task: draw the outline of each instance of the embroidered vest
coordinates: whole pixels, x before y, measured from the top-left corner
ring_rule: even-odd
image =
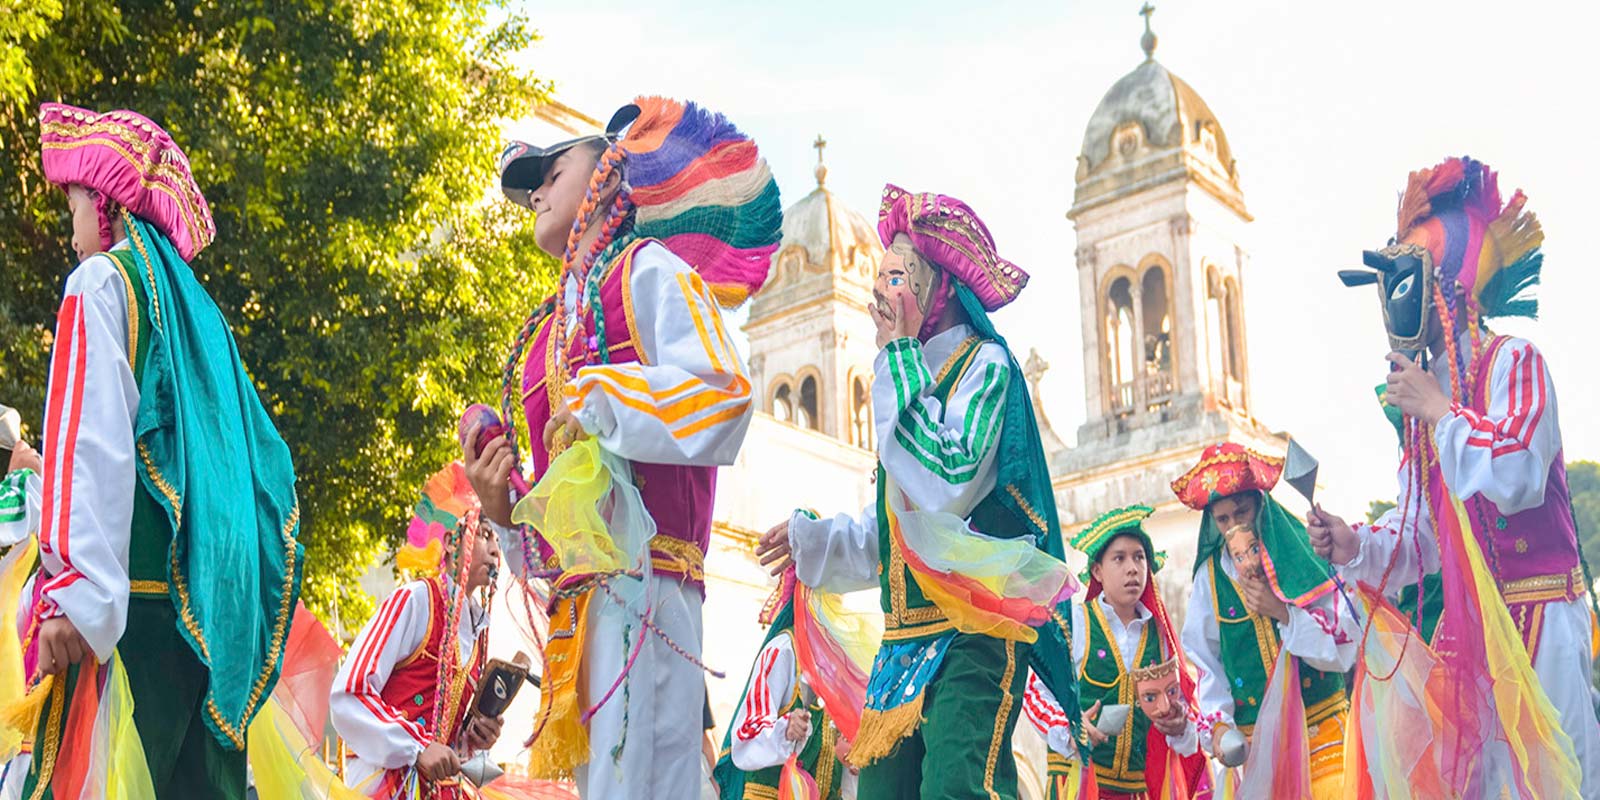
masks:
[[[379,694],[384,702],[397,710],[406,720],[418,723],[439,743],[450,744],[466,715],[486,656],[475,642],[468,666],[448,690],[444,719],[450,725],[444,736],[431,729],[437,697],[441,653],[443,647],[458,647],[457,632],[450,631],[446,613],[448,601],[443,577],[428,578],[429,624],[421,644],[392,670],[391,675]]]
[[[704,588],[703,560],[709,544],[717,471],[716,467],[654,464],[633,462],[634,480],[658,532],[652,543],[654,573],[681,576],[695,586]],[[599,290],[603,319],[605,347],[610,364],[642,362],[631,288],[632,259],[642,248],[662,245],[644,238],[631,244],[608,265]],[[549,454],[538,440],[553,411],[565,403],[560,390],[566,381],[559,375],[553,383],[549,377],[556,367],[551,315],[538,326],[525,363],[522,398],[528,427],[534,441],[530,447],[536,475],[542,475],[549,463]],[[593,309],[586,305],[579,314],[581,323],[568,340],[568,364],[571,372],[591,363],[599,363],[598,354],[584,355],[588,333],[597,330]]]
[[[1140,793],[1146,790],[1144,769],[1150,720],[1138,707],[1134,684],[1126,677],[1130,667],[1124,664],[1121,651],[1110,632],[1109,623],[1099,602],[1090,599],[1084,603],[1087,623],[1087,649],[1079,675],[1081,710],[1086,711],[1098,701],[1104,706],[1123,704],[1131,706],[1131,713],[1120,732],[1094,748],[1091,754],[1099,787],[1119,793]],[[1151,635],[1156,622],[1152,617],[1143,627],[1136,653],[1137,663],[1130,668],[1135,669],[1161,663],[1160,635]]]
[[[1220,552],[1209,563],[1215,613],[1219,624],[1221,659],[1235,707],[1233,716],[1237,726],[1247,734],[1253,729],[1271,672],[1278,657],[1281,639],[1274,621],[1250,612],[1243,602],[1235,582],[1219,566]],[[1300,666],[1302,700],[1304,704],[1308,726],[1314,726],[1348,708],[1343,674],[1317,670],[1302,662]]]
[[[913,641],[928,641],[955,629],[942,610],[924,595],[890,534],[885,472],[881,463],[877,466],[877,510],[880,564],[880,603],[885,615],[884,645]],[[1033,533],[1017,524],[1015,517],[999,501],[996,492],[991,492],[976,505],[968,520],[973,528],[995,538],[1012,538]],[[973,337],[960,344],[941,369],[931,392],[947,414],[949,400],[985,340]]]
[[[128,559],[131,597],[149,599],[171,599],[169,581],[172,532],[166,513],[141,481],[135,481]],[[149,347],[148,331],[152,328],[146,284],[135,271],[137,267],[132,249],[125,248],[106,252],[122,277],[127,294],[128,320],[128,350],[135,382],[141,385]]]
[[[1557,451],[1547,474],[1544,502],[1538,507],[1507,515],[1483,495],[1461,498],[1472,528],[1531,657],[1535,654],[1543,619],[1542,608],[1545,603],[1574,600],[1584,594],[1585,588],[1562,452]],[[1471,368],[1470,407],[1482,415],[1488,412],[1493,363],[1508,338],[1501,335],[1493,339]],[[1436,514],[1449,511],[1442,471],[1436,464],[1430,468],[1429,493]]]

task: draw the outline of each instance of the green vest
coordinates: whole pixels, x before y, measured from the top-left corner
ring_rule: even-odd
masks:
[[[1247,734],[1253,729],[1270,674],[1279,653],[1281,639],[1274,621],[1250,612],[1243,602],[1236,583],[1219,566],[1220,554],[1214,554],[1208,565],[1212,583],[1214,608],[1219,627],[1222,664],[1235,705],[1234,720],[1238,728]],[[1347,709],[1348,704],[1343,673],[1321,672],[1301,662],[1301,696],[1304,704],[1308,726],[1313,726]]]
[[[807,707],[810,713],[812,733],[798,757],[799,764],[816,780],[821,800],[841,800],[842,779],[847,769],[833,753],[840,734],[820,704]],[[743,793],[743,800],[776,800],[783,766],[779,765],[747,773]],[[800,707],[797,679],[795,694],[779,713],[784,716]]]
[[[1401,614],[1417,627],[1425,642],[1432,644],[1442,611],[1443,602],[1442,591],[1442,577],[1437,571],[1423,576],[1420,598],[1417,585],[1413,583],[1407,584],[1400,593],[1396,607]]]
[[[890,535],[885,472],[880,461],[877,470],[877,512],[880,560],[880,605],[885,614],[884,645],[931,640],[955,629],[942,610],[924,595]],[[973,528],[991,537],[1005,539],[1032,534],[998,501],[998,489],[979,501],[968,518]],[[945,407],[985,340],[980,337],[972,337],[960,344],[940,371],[931,394]]]
[[[1087,625],[1087,649],[1079,675],[1081,711],[1086,711],[1098,701],[1104,706],[1124,704],[1132,707],[1128,719],[1119,733],[1092,749],[1098,786],[1119,793],[1138,793],[1146,790],[1144,773],[1148,732],[1151,726],[1150,719],[1138,708],[1134,685],[1127,677],[1130,667],[1124,664],[1120,649],[1109,632],[1109,623],[1097,600],[1084,602]],[[1160,634],[1151,635],[1157,621],[1151,619],[1143,628],[1136,652],[1137,662],[1131,670],[1161,663]]]
[[[129,554],[130,596],[137,598],[170,600],[169,575],[172,535],[167,515],[141,481],[135,481]],[[135,382],[141,385],[149,347],[147,332],[152,328],[146,284],[136,272],[136,262],[131,247],[105,253],[119,270],[128,294],[129,351]]]

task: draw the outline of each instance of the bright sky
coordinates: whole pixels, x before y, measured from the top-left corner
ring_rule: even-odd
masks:
[[[1593,97],[1593,37],[1600,10],[1588,3],[1354,0],[1332,3],[1238,0],[1157,4],[1158,60],[1200,92],[1226,128],[1254,223],[1246,246],[1254,258],[1244,278],[1254,411],[1271,429],[1289,431],[1322,460],[1323,503],[1331,511],[1359,517],[1369,499],[1394,496],[1395,441],[1370,392],[1385,375],[1386,342],[1372,290],[1343,290],[1333,271],[1358,264],[1360,249],[1381,245],[1393,231],[1395,199],[1408,171],[1463,153],[1500,169],[1502,190],[1524,188],[1548,235],[1541,321],[1502,327],[1533,339],[1545,352],[1559,391],[1567,459],[1600,458],[1600,424],[1594,412],[1600,381],[1593,349],[1600,277],[1583,232],[1597,210],[1600,162],[1588,148],[1600,120]],[[883,182],[960,196],[983,216],[1005,255],[1033,274],[1032,283],[997,323],[1020,353],[1035,345],[1053,366],[1043,384],[1044,405],[1056,429],[1070,443],[1084,417],[1074,230],[1066,217],[1085,124],[1106,89],[1141,61],[1138,0],[1079,2],[838,2],[776,3],[611,0],[605,3],[528,2],[525,10],[546,38],[528,54],[529,65],[556,84],[559,99],[601,120],[636,93],[692,98],[724,112],[760,143],[789,205],[813,189],[814,136],[826,136],[830,187],[854,209],[872,217]]]

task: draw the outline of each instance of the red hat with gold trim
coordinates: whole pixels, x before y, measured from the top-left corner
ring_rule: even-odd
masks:
[[[1202,453],[1199,463],[1171,483],[1174,493],[1183,504],[1195,510],[1204,510],[1215,500],[1241,492],[1253,490],[1269,492],[1279,479],[1283,468],[1283,459],[1258,453],[1234,442],[1221,442],[1207,447]]]

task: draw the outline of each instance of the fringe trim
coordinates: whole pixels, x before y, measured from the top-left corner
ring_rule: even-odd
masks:
[[[912,699],[900,705],[885,711],[870,709],[863,710],[856,740],[852,743],[848,758],[848,764],[859,769],[891,754],[903,739],[914,733],[924,721],[922,713],[925,696],[925,688]]]
[[[32,736],[37,728],[39,716],[52,691],[56,676],[52,675],[45,675],[32,690],[23,697],[13,702],[0,711],[0,724],[19,735],[19,741]]]
[[[1519,189],[1498,216],[1488,224],[1487,231],[1495,243],[1501,265],[1513,263],[1533,249],[1541,245],[1543,240],[1542,228],[1535,214],[1524,211],[1527,197]],[[1480,280],[1480,289],[1485,280]]]
[[[587,762],[589,757],[589,738],[587,728],[579,721],[581,711],[578,707],[578,699],[575,692],[552,693],[552,700],[542,708],[542,732],[532,746],[529,756],[529,776],[536,779],[564,780],[573,779],[577,767]]]

